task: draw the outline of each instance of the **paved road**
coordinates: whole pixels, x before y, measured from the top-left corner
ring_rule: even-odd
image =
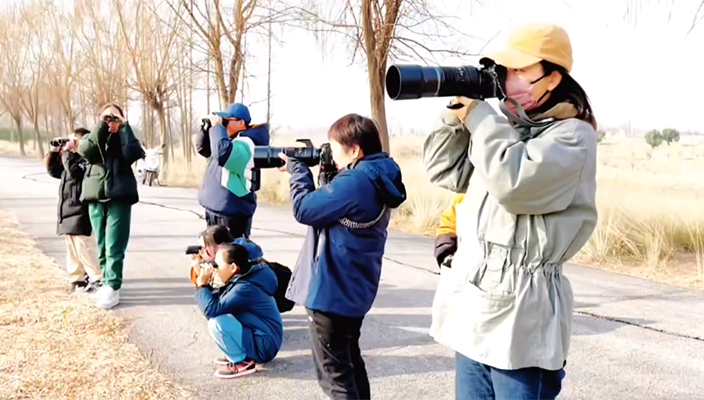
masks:
[[[183,251],[204,227],[194,190],[158,187],[140,189],[142,201],[133,210],[132,236],[127,253],[122,303],[116,311],[130,322],[132,338],[160,369],[177,381],[198,391],[203,399],[324,399],[314,379],[304,312],[298,308],[284,315],[285,330],[284,346],[279,355],[264,371],[240,380],[220,381],[214,378],[211,360],[219,354],[207,334],[205,321],[192,300],[193,289],[187,279],[188,261]],[[704,294],[572,265],[566,271],[573,284],[577,303],[571,352],[566,369],[567,375],[561,399],[704,399]],[[454,397],[452,352],[434,343],[427,333],[430,322],[430,309],[437,278],[429,239],[392,232],[389,239],[379,295],[372,311],[365,321],[361,344],[372,382],[373,397],[379,399],[450,399]],[[36,237],[43,250],[62,264],[65,258],[64,240],[55,236],[55,208],[58,182],[48,177],[37,162],[0,157],[0,208],[15,214],[23,228]],[[288,209],[261,205],[255,217],[253,239],[260,243],[267,258],[293,266],[305,230],[293,220]]]

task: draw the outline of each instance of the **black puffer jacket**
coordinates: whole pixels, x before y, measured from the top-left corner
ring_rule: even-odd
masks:
[[[59,187],[59,198],[57,214],[57,235],[81,235],[88,236],[92,233],[87,204],[81,203],[80,198],[82,187],[82,182],[86,169],[86,162],[78,153],[64,152],[49,152],[46,157],[46,164],[49,175],[62,181]]]

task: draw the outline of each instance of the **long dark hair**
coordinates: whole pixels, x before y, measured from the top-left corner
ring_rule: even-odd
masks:
[[[586,122],[596,129],[597,123],[588,97],[585,91],[564,67],[555,64],[547,61],[541,61],[545,76],[549,75],[555,71],[559,72],[562,76],[562,80],[558,85],[551,93],[547,101],[535,111],[544,112],[562,102],[567,102],[573,104],[576,108],[578,113],[576,118]]]

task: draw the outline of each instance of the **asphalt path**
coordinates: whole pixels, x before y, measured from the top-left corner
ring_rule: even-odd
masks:
[[[206,322],[194,303],[192,286],[188,280],[189,259],[183,254],[186,246],[197,243],[197,234],[206,227],[193,189],[140,186],[141,202],[133,208],[131,236],[126,257],[121,305],[114,310],[128,322],[131,338],[158,368],[176,381],[194,390],[203,399],[325,399],[314,378],[305,312],[299,307],[283,315],[285,330],[283,347],[276,359],[251,376],[233,381],[222,381],[215,378],[213,360],[219,352],[208,336]],[[571,265],[564,271],[572,283],[576,301],[572,343],[561,399],[704,399],[704,294],[602,271]],[[361,344],[371,381],[372,395],[375,399],[454,399],[454,360],[452,351],[435,343],[428,335],[431,306],[437,279],[431,239],[390,231],[379,294],[364,323]],[[40,162],[13,158],[0,158],[0,208],[14,214],[24,230],[34,236],[42,250],[65,265],[64,239],[55,235],[58,182],[47,175]],[[254,219],[252,238],[261,245],[267,258],[293,267],[306,229],[295,222],[289,208],[260,205]]]

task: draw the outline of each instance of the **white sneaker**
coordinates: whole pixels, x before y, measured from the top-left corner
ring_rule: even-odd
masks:
[[[90,295],[90,300],[95,303],[96,302],[100,299],[104,297],[107,290],[108,286],[104,285],[100,287]]]
[[[108,286],[103,286],[98,293],[102,292],[96,302],[95,306],[104,310],[108,310],[113,308],[119,304],[120,298],[119,294],[119,290],[115,290]]]

